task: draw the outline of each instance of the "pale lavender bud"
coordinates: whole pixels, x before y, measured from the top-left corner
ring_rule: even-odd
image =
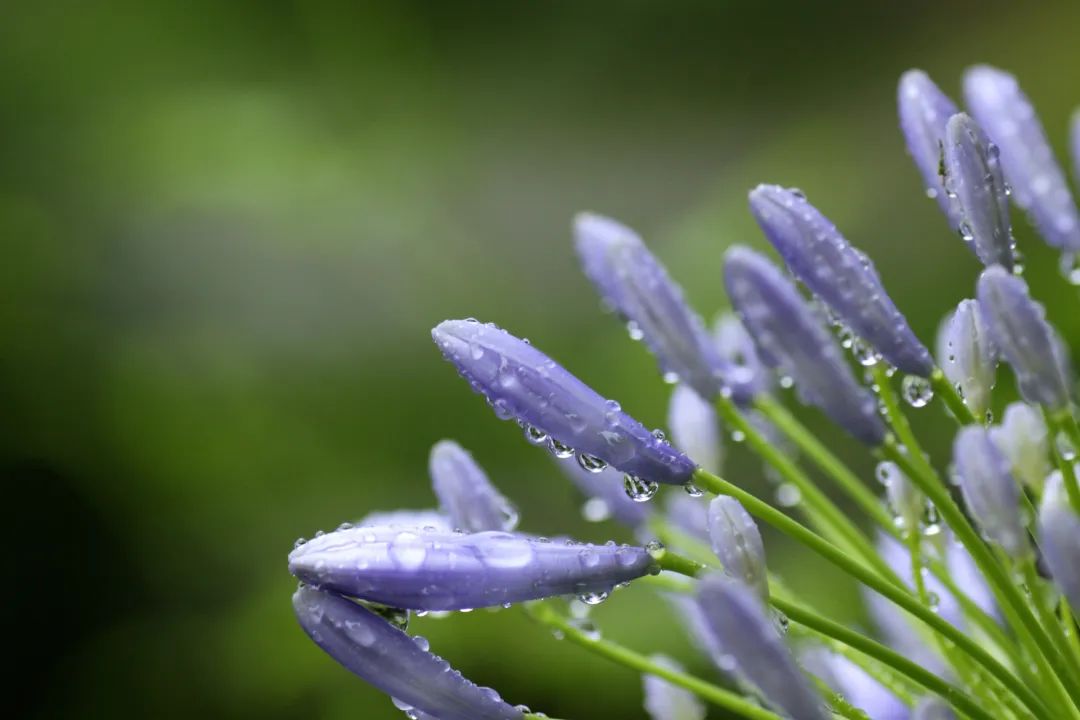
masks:
[[[569,541],[554,541],[503,532],[459,533],[379,527],[365,527],[327,533],[297,547],[289,556],[289,571],[304,582],[348,596],[398,608],[424,610],[456,610],[487,607],[566,594],[597,596],[607,593],[616,585],[656,571],[657,563],[643,547],[580,544]]]
[[[1009,556],[1018,561],[1028,559],[1032,553],[1020,512],[1019,488],[1010,471],[1009,463],[994,444],[986,428],[979,426],[969,425],[960,430],[954,442],[953,461],[959,485],[969,512],[985,538],[1000,546]]]
[[[659,677],[647,674],[643,675],[644,707],[651,720],[704,720],[706,716],[706,707],[696,695]],[[649,658],[654,664],[667,670],[684,673],[684,668],[673,660],[663,655],[654,655]]]
[[[626,493],[622,474],[610,467],[604,468],[599,472],[586,469],[578,462],[559,462],[559,466],[581,492],[588,498],[585,510],[586,519],[597,521],[611,518],[623,525],[635,529],[645,524],[650,517],[651,509],[648,503],[635,502]]]
[[[1080,518],[1070,505],[1060,472],[1056,471],[1048,478],[1039,511],[1038,526],[1040,543],[1045,562],[1056,585],[1074,610],[1080,609]]]
[[[885,487],[888,504],[894,515],[899,526],[905,530],[918,532],[918,528],[926,509],[925,497],[896,464],[890,461],[883,461],[878,464],[875,471],[878,479]]]
[[[1046,242],[1052,246],[1071,251],[1080,250],[1080,218],[1063,173],[1054,157],[1041,123],[1030,102],[1019,86],[1014,76],[993,67],[982,65],[967,69],[964,78],[964,95],[972,114],[999,149],[1006,180],[1012,185],[1012,195],[1017,205],[1028,212]]]
[[[937,358],[938,364],[945,376],[961,395],[965,404],[976,417],[983,417],[990,408],[992,390],[995,383],[998,359],[996,348],[991,340],[988,328],[976,301],[967,299],[961,301],[955,310],[945,318],[939,328],[937,338]]]
[[[733,365],[732,374],[745,380],[753,385],[752,395],[770,391],[774,384],[774,376],[762,362],[752,339],[735,313],[728,311],[720,314],[716,319],[712,327],[712,335],[714,343],[722,359]]]
[[[1069,400],[1069,394],[1052,329],[1046,321],[1044,307],[1030,298],[1027,283],[998,265],[984,270],[979,279],[977,289],[979,311],[988,329],[992,342],[1004,359],[1012,366],[1020,393],[1027,402],[1044,405],[1051,409],[1059,409],[1066,406]]]
[[[715,662],[722,655],[700,605],[692,596],[680,593],[664,593],[663,596],[670,604],[678,621],[682,626],[691,644],[711,661]],[[724,670],[726,676],[730,674],[731,669]]]
[[[711,403],[701,398],[695,390],[680,383],[674,388],[670,398],[668,414],[668,427],[673,445],[695,460],[701,467],[710,472],[717,474],[720,470],[722,458],[720,427],[716,411]]]
[[[1041,494],[1047,475],[1053,470],[1049,458],[1049,440],[1047,427],[1041,414],[1036,408],[1021,402],[1013,402],[1005,410],[1001,424],[990,429],[991,437],[995,444],[1008,461],[1014,476],[1037,494]]]
[[[764,547],[759,530],[753,519],[737,499],[721,495],[710,501],[707,518],[710,543],[713,551],[720,560],[724,573],[740,581],[755,591],[763,600],[767,600],[769,593]]]
[[[944,149],[945,184],[959,211],[959,225],[954,228],[983,264],[988,266],[999,264],[1011,270],[1014,261],[1012,229],[1009,212],[1008,190],[1004,180],[997,147],[989,141],[980,126],[964,113],[958,113],[948,121]]]
[[[902,701],[864,670],[846,657],[819,645],[813,645],[799,651],[799,659],[807,670],[821,679],[835,692],[842,696],[853,706],[865,712],[869,718],[876,720],[908,720],[908,708]]]
[[[433,445],[429,458],[429,472],[435,494],[439,500],[442,511],[449,517],[454,528],[469,532],[478,532],[490,530],[511,531],[516,528],[519,518],[518,511],[492,484],[486,474],[469,453],[457,443],[449,440],[443,440]]]
[[[380,616],[345,598],[309,587],[301,587],[293,596],[294,610],[302,628],[318,646],[344,667],[383,692],[410,706],[444,720],[520,720],[524,713],[504,702],[494,690],[477,686],[452,669],[446,661],[423,648],[417,640],[393,626]]]
[[[673,493],[668,495],[665,507],[667,522],[678,531],[690,537],[703,542],[709,542],[708,519],[708,503],[702,498],[698,498],[682,493]]]
[[[696,467],[688,457],[651,433],[641,424],[623,412],[617,402],[603,398],[549,357],[529,344],[492,325],[468,320],[447,320],[433,329],[432,335],[440,350],[477,392],[485,396],[500,418],[517,420],[527,426],[527,432],[534,438],[546,438],[553,452],[570,454],[575,450],[594,466],[601,467],[606,463],[630,475],[652,483],[686,484]]]
[[[910,720],[956,720],[956,716],[949,706],[939,698],[933,697],[924,697],[917,702],[911,713]]]
[[[901,76],[898,89],[898,106],[901,129],[904,135],[908,150],[923,179],[927,196],[936,200],[954,228],[959,226],[954,206],[944,187],[941,169],[946,123],[958,111],[955,103],[938,88],[925,72],[913,69],[906,72]]]
[[[904,372],[928,378],[933,369],[933,362],[929,352],[915,336],[904,317],[889,298],[871,261],[866,255],[849,244],[832,222],[806,200],[801,192],[772,185],[760,185],[750,193],[750,205],[757,222],[792,272],[812,293],[821,299],[850,330],[875,349],[889,362]]]
[[[363,517],[359,522],[355,523],[355,527],[383,526],[398,527],[405,529],[431,528],[438,530],[449,531],[454,529],[449,517],[437,510],[394,510],[392,511],[375,511]],[[340,529],[346,529],[351,525],[347,523]]]
[[[1070,144],[1073,161],[1073,167],[1074,177],[1080,181],[1080,108],[1072,114],[1070,129]]]
[[[823,326],[821,320],[780,270],[762,255],[745,247],[733,246],[725,256],[724,277],[728,294],[746,329],[754,339],[762,361],[791,379],[802,402],[819,407],[839,425],[861,441],[876,447],[884,441],[886,429],[877,412],[877,404],[873,395],[858,384],[833,337]]]
[[[720,662],[721,666],[735,667],[740,678],[758,691],[766,703],[795,720],[825,720],[823,704],[802,672],[784,643],[758,595],[748,587],[722,574],[714,573],[703,577],[698,583],[697,598],[723,656]]]

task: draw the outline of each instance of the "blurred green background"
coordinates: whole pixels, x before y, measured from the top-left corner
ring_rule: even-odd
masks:
[[[924,195],[895,125],[895,82],[912,65],[926,69],[955,97],[963,67],[981,60],[1012,69],[1038,106],[1062,160],[1067,116],[1080,100],[1080,3],[898,3],[870,10],[858,2],[236,2],[56,2],[4,3],[0,23],[0,437],[9,546],[8,652],[18,667],[9,692],[18,716],[399,719],[390,702],[320,654],[293,622],[285,557],[295,538],[378,509],[431,506],[426,450],[444,436],[464,443],[523,511],[525,530],[599,540],[626,537],[618,527],[584,523],[576,494],[546,458],[472,394],[430,344],[429,328],[446,317],[477,316],[523,334],[651,426],[663,424],[667,392],[650,357],[604,314],[575,264],[568,237],[571,214],[586,208],[614,215],[640,230],[706,316],[723,306],[719,257],[730,242],[763,243],[745,207],[745,191],[760,180],[798,186],[875,259],[894,298],[928,341],[946,308],[971,292],[977,266]],[[641,718],[639,678],[556,641],[512,611],[414,620],[414,629],[469,676],[517,702],[566,718]],[[664,650],[707,674],[653,594],[631,588],[595,612],[606,633],[645,650]],[[856,594],[830,571],[769,535],[770,563],[812,602],[861,623]],[[1075,293],[1057,277],[1052,256],[1020,217],[1015,223],[1033,286],[1074,347],[1080,339]],[[918,429],[939,456],[949,435],[938,408],[918,412]],[[729,453],[727,476],[763,490],[759,467],[737,449]],[[830,428],[820,430],[869,478],[870,459]]]

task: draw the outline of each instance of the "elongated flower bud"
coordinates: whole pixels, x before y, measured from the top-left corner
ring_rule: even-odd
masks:
[[[797,665],[768,616],[760,598],[750,588],[722,574],[713,573],[701,579],[697,591],[697,599],[720,648],[736,667],[740,677],[758,690],[766,703],[796,720],[825,720],[821,701]]]
[[[680,493],[672,493],[666,498],[665,512],[668,523],[678,531],[690,537],[703,542],[709,542],[708,519],[708,502],[703,499]]]
[[[345,595],[398,608],[424,610],[458,610],[492,606],[565,594],[596,595],[607,593],[613,586],[656,571],[658,565],[644,548],[545,541],[532,537],[500,532],[486,532],[469,534],[373,527],[332,532],[313,539],[295,549],[289,556],[290,572],[304,582]]]
[[[769,593],[764,549],[758,526],[738,500],[727,496],[718,496],[710,502],[708,510],[708,528],[711,547],[721,562],[723,570],[726,574],[740,581],[757,592],[763,600],[767,600]]]
[[[704,398],[713,398],[727,385],[739,402],[749,401],[753,389],[744,370],[722,360],[705,329],[700,317],[691,310],[680,289],[634,231],[608,218],[588,213],[577,216],[574,225],[577,249],[584,271],[606,301],[627,319],[632,336],[644,340],[657,359],[666,378],[682,382],[692,387]]]
[[[700,699],[689,691],[654,675],[643,675],[644,706],[651,720],[704,720],[706,716],[706,708]],[[662,655],[653,655],[650,659],[653,663],[668,670],[681,672],[685,669],[672,659]]]
[[[901,700],[859,666],[844,656],[818,645],[814,645],[799,651],[799,659],[807,670],[821,679],[835,692],[841,695],[853,706],[865,712],[868,718],[875,720],[908,720],[909,710]]]
[[[352,526],[359,527],[382,526],[399,527],[403,529],[417,529],[428,528],[448,531],[453,530],[453,526],[449,518],[444,514],[435,510],[396,510],[392,511],[378,511],[370,513],[354,524],[346,523],[341,529],[347,529]]]
[[[962,396],[964,402],[976,417],[984,416],[990,408],[991,395],[995,382],[998,358],[985,321],[975,300],[962,300],[957,307],[941,324],[937,338],[937,361],[946,377]]]
[[[780,270],[762,255],[744,247],[734,246],[725,255],[724,277],[728,294],[744,325],[753,338],[764,363],[792,379],[802,401],[820,408],[835,422],[861,441],[876,447],[885,439],[885,427],[877,412],[876,401],[870,392],[859,386],[834,339],[823,326],[820,319]]]
[[[717,316],[712,328],[713,341],[722,359],[734,366],[731,375],[742,379],[751,386],[750,394],[754,396],[771,390],[774,384],[775,377],[762,362],[752,339],[735,313],[728,311]]]
[[[444,440],[433,445],[429,459],[429,470],[435,494],[439,499],[441,508],[449,517],[454,528],[470,532],[479,532],[489,530],[512,531],[517,526],[519,515],[517,510],[491,483],[486,474],[467,451],[454,441]]]
[[[685,455],[656,437],[637,421],[621,411],[619,403],[603,398],[549,357],[527,343],[492,325],[466,320],[447,320],[431,331],[436,344],[474,389],[485,396],[499,417],[506,419],[516,418],[542,439],[546,435],[553,452],[582,453],[599,465],[606,463],[633,476],[657,483],[686,484],[696,465]]]
[[[919,341],[885,291],[870,259],[847,242],[834,225],[798,192],[773,185],[760,185],[750,193],[751,210],[766,236],[784,260],[790,271],[830,308],[855,334],[875,348],[889,362],[904,372],[928,378],[934,367],[930,353]]]
[[[979,311],[988,328],[992,341],[1002,356],[1012,366],[1020,393],[1028,402],[1044,405],[1051,409],[1060,409],[1068,403],[1068,390],[1053,339],[1054,335],[1045,318],[1044,307],[1030,298],[1027,285],[1023,280],[1000,267],[991,267],[984,271],[978,280],[977,293]]]
[[[910,154],[922,177],[927,196],[936,200],[954,228],[959,227],[959,220],[954,206],[944,187],[941,167],[946,125],[950,117],[958,112],[954,102],[942,92],[926,73],[920,70],[909,70],[901,76],[898,89],[898,106],[901,128]]]
[[[1046,478],[1052,470],[1049,458],[1049,440],[1047,427],[1040,412],[1031,406],[1021,402],[1014,402],[1006,408],[1000,425],[990,429],[991,437],[995,444],[1008,461],[1014,476],[1037,493],[1041,494]]]
[[[701,398],[696,391],[687,386],[680,384],[674,388],[669,403],[668,426],[673,444],[692,458],[704,469],[714,473],[720,472],[722,458],[720,429],[716,411],[711,403]]]
[[[1080,217],[1067,185],[1064,175],[1054,157],[1040,121],[1029,100],[1020,88],[1014,76],[990,66],[980,65],[968,69],[964,77],[964,95],[972,114],[999,149],[1006,180],[1012,185],[1012,196],[1017,205],[1028,212],[1046,242],[1054,247],[1072,251],[1080,250]]]
[[[293,606],[301,627],[317,645],[344,667],[380,690],[410,706],[444,720],[520,720],[524,713],[504,702],[494,690],[477,686],[452,669],[446,661],[422,648],[414,639],[374,613],[347,599],[309,587],[302,587],[293,595]]]
[[[889,461],[878,463],[876,470],[876,475],[879,481],[885,486],[887,501],[900,527],[908,531],[918,532],[918,525],[924,514],[926,505],[924,496],[896,464]]]
[[[955,228],[968,246],[986,266],[999,264],[1011,270],[1014,260],[1012,231],[1009,210],[1008,191],[1001,168],[997,146],[992,144],[979,126],[967,114],[959,113],[950,119],[947,126],[944,148],[945,186],[955,201],[960,217],[960,224]]]
[[[1045,561],[1056,586],[1066,598],[1072,608],[1080,608],[1080,518],[1070,505],[1060,472],[1056,471],[1048,478],[1039,510],[1038,525],[1040,544]]]
[[[693,596],[681,593],[662,593],[664,597],[672,607],[677,620],[683,628],[692,645],[711,661],[715,662],[723,655],[715,639],[703,612],[701,607]],[[731,668],[722,669],[726,675],[730,675]]]
[[[609,467],[603,468],[599,473],[583,468],[580,463],[560,462],[559,467],[589,500],[585,513],[587,520],[598,521],[611,518],[623,525],[635,529],[644,524],[651,516],[651,509],[648,503],[635,502],[626,493],[622,474]]]
[[[1008,462],[993,443],[987,430],[980,426],[966,426],[960,430],[954,442],[953,460],[961,490],[969,512],[985,538],[999,545],[1014,560],[1025,560],[1031,555],[1031,549],[1020,513],[1019,488],[1011,474]]]

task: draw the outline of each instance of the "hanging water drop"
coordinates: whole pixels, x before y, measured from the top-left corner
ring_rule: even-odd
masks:
[[[565,459],[573,456],[575,452],[574,449],[552,437],[548,437],[547,445],[552,455],[559,459]]]
[[[775,496],[777,503],[783,507],[796,507],[802,500],[801,492],[795,484],[787,483],[783,483],[777,488]]]
[[[667,553],[666,548],[663,543],[658,540],[652,540],[645,545],[645,548],[648,553],[654,560],[659,561]]]
[[[589,498],[582,506],[582,515],[585,520],[589,522],[601,522],[611,517],[611,511],[607,502],[600,498]]]
[[[645,502],[651,499],[657,492],[659,488],[659,483],[642,478],[628,473],[624,475],[624,486],[627,496],[635,502]]]
[[[580,467],[590,473],[601,473],[606,469],[607,463],[599,457],[585,453],[578,453],[577,457],[577,461]]]
[[[598,605],[604,601],[609,597],[609,593],[606,591],[598,591],[596,592],[587,592],[579,596],[580,601],[587,605],[592,606]]]
[[[638,341],[642,340],[644,337],[644,333],[638,324],[632,320],[627,322],[626,327],[629,336],[631,340]]]
[[[932,387],[929,381],[925,378],[915,375],[906,375],[901,384],[901,393],[904,399],[911,407],[918,408],[925,407],[932,399],[934,395]]]
[[[524,435],[528,442],[534,445],[542,445],[546,443],[548,439],[548,435],[543,431],[529,424],[523,424]]]
[[[696,485],[692,482],[688,481],[683,486],[684,491],[690,496],[696,498],[704,496],[703,490]]]

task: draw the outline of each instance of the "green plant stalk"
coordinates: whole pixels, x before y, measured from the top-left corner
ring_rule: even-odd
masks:
[[[807,675],[822,697],[826,698],[826,702],[833,710],[835,715],[850,720],[872,720],[865,711],[855,707],[840,694],[836,692],[823,680],[819,677],[808,672]]]
[[[1076,622],[1074,614],[1067,599],[1062,597],[1059,605],[1060,607],[1061,623],[1075,662],[1080,663],[1080,638],[1078,634]]]
[[[1036,569],[1035,559],[1020,563],[1020,572],[1041,623],[1046,631],[1054,641],[1063,663],[1067,665],[1074,678],[1080,677],[1080,665],[1076,661],[1063,630],[1043,589],[1043,582]]]
[[[777,509],[720,477],[699,469],[694,473],[694,482],[700,487],[716,494],[728,495],[740,501],[748,512],[802,544],[852,577],[891,601],[946,638],[983,667],[1023,702],[1036,717],[1053,718],[1040,699],[1002,664],[965,634],[923,605],[905,589],[885,580],[872,570],[846,554],[842,550]]]
[[[671,526],[669,522],[659,515],[654,515],[649,521],[649,528],[656,537],[667,546],[678,548],[692,559],[704,565],[717,565],[718,561],[711,548],[707,544],[688,534]]]
[[[1074,453],[1080,453],[1080,431],[1070,411],[1066,410],[1054,413],[1044,410],[1044,414],[1050,430],[1051,447],[1054,458],[1063,478],[1063,482],[1070,504],[1075,512],[1080,516],[1080,487],[1077,480],[1073,462],[1065,458],[1060,452],[1056,439],[1059,434],[1065,434],[1073,448]]]
[[[955,387],[949,382],[940,368],[936,368],[931,372],[930,383],[935,393],[943,400],[957,422],[962,425],[975,424],[979,422],[957,391]]]

